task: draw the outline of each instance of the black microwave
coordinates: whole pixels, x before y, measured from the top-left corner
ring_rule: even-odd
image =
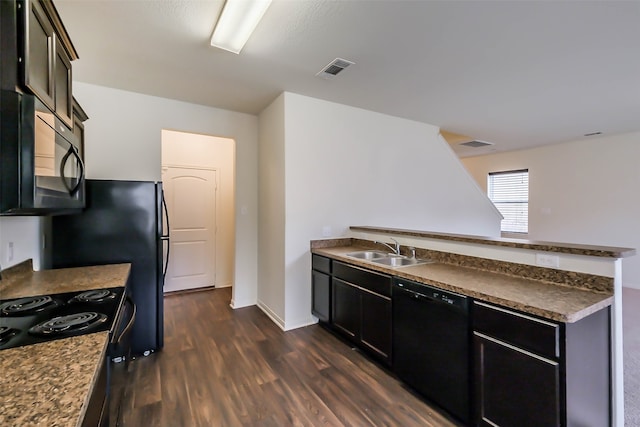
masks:
[[[47,215],[69,213],[82,209],[85,205],[84,168],[82,148],[76,136],[57,116],[34,95],[2,90],[0,103],[0,215]]]

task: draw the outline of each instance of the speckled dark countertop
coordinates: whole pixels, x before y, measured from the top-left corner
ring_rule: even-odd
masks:
[[[636,254],[636,249],[629,248],[576,244],[519,239],[488,237],[421,231],[378,227],[366,226],[351,226],[350,230],[357,232],[390,234],[399,236],[416,237],[460,242],[465,243],[478,244],[544,251],[597,257],[618,258],[623,258],[632,256]]]
[[[9,427],[44,426],[74,427],[79,426],[86,410],[86,405],[108,342],[108,332],[101,332],[4,350],[0,351],[0,425]]]
[[[568,286],[504,274],[444,263],[423,264],[396,268],[386,267],[375,263],[346,256],[346,253],[366,248],[358,246],[344,245],[333,247],[313,248],[312,253],[325,256],[369,269],[423,283],[488,302],[511,308],[560,322],[575,322],[612,304],[613,292],[595,291]]]
[[[0,299],[7,299],[38,295],[96,289],[121,286],[125,286],[130,269],[130,264],[118,264],[73,268],[33,271],[29,260],[19,265],[3,271],[0,283]]]
[[[0,425],[13,427],[40,426],[74,427],[81,424],[108,343],[109,333],[105,331],[0,351]],[[39,271],[33,272],[29,261],[2,272],[3,278],[0,282],[0,298],[5,299],[28,296],[95,289],[110,287],[125,286],[130,270],[130,264],[122,264]]]

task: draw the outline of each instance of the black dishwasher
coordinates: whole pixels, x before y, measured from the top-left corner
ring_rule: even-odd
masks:
[[[403,279],[394,278],[392,293],[393,303],[393,370],[401,379],[427,398],[466,423],[470,420],[470,397],[469,393],[470,369],[469,365],[470,349],[469,302],[467,297]]]

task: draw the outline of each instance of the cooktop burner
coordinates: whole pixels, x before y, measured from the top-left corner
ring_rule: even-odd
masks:
[[[117,310],[124,293],[123,287],[118,287],[79,292],[75,292],[20,298],[8,300],[0,300],[0,350],[59,339],[77,335],[110,330],[117,314]]]
[[[83,312],[64,316],[56,317],[38,324],[29,329],[29,333],[36,335],[64,335],[81,331],[94,329],[108,320],[106,315],[94,312]]]
[[[117,295],[109,289],[101,289],[97,290],[92,290],[81,293],[73,297],[70,301],[70,303],[77,302],[92,302],[99,303],[114,299]]]
[[[22,298],[4,303],[0,305],[0,315],[9,316],[19,316],[26,315],[52,309],[60,305],[57,300],[55,300],[50,296],[47,295],[43,296],[39,296]]]

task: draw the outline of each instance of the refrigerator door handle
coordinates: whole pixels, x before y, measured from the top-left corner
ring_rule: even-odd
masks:
[[[163,280],[165,279],[168,267],[169,260],[170,244],[170,238],[167,236],[162,236],[161,239],[162,242],[166,241],[167,243],[167,249],[165,255],[163,270],[162,274],[163,278]]]
[[[162,242],[167,241],[167,248],[163,268],[163,274],[162,272],[163,280],[163,287],[164,285],[164,279],[165,279],[168,267],[170,251],[170,230],[168,210],[166,202],[164,195],[164,190],[162,193],[162,197],[161,201],[162,205],[162,210],[164,215],[166,226],[166,230],[167,230],[166,234],[162,234],[160,238]]]
[[[162,231],[163,233],[161,237],[164,240],[168,240],[170,235],[170,228],[168,210],[166,201],[164,195],[164,191],[162,191],[162,197],[161,201],[162,205],[162,209],[167,231],[165,235],[164,230],[164,228]]]

